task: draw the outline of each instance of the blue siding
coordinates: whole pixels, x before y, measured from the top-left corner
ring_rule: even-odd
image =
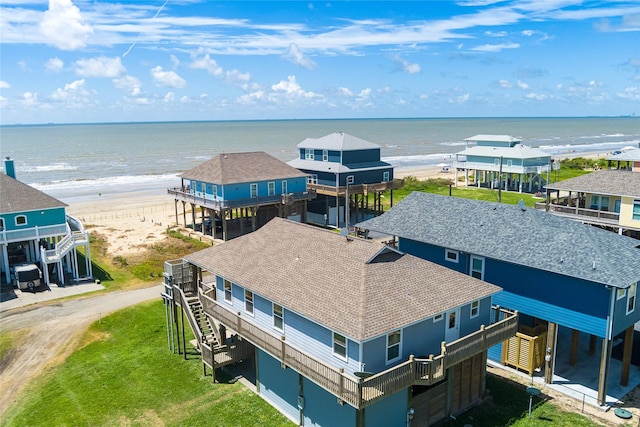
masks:
[[[404,389],[370,406],[365,409],[365,425],[368,427],[407,427],[408,390]]]
[[[460,337],[479,331],[482,325],[489,326],[491,319],[491,297],[488,297],[481,300],[479,304],[479,315],[471,319],[471,304],[462,305],[460,313]]]
[[[640,295],[640,281],[636,286],[635,308],[632,313],[626,314],[627,304],[628,300],[627,297],[628,289],[623,298],[616,300],[614,310],[614,315],[613,336],[617,335],[636,323],[636,322],[640,321],[640,301],[638,298]],[[614,298],[616,298],[616,289],[612,289]]]
[[[563,307],[550,304],[534,299],[511,293],[506,291],[503,291],[493,296],[493,302],[498,305],[512,309],[516,309],[525,314],[549,321],[600,337],[605,337],[606,329],[606,318],[597,317],[567,309]]]
[[[257,375],[257,380],[259,383],[259,394],[268,402],[291,419],[297,421],[299,418],[298,403],[299,379],[299,374],[291,369],[283,369],[278,361],[262,351],[257,349],[258,366]]]
[[[359,163],[375,162],[380,161],[380,148],[375,148],[373,149],[345,151],[342,152],[342,164],[346,165],[350,164]]]
[[[303,382],[304,408],[304,426],[330,427],[354,427],[356,420],[356,410],[351,406],[346,404],[340,405],[337,398],[314,383],[305,378]]]
[[[66,212],[64,207],[58,207],[60,208],[55,208],[33,211],[28,211],[13,213],[6,213],[1,216],[4,218],[4,226],[6,231],[29,229],[35,227],[40,227],[54,225],[66,224]],[[18,216],[26,216],[26,225],[16,225],[15,221]]]
[[[229,201],[234,200],[246,199],[251,197],[251,184],[258,184],[258,197],[264,197],[269,196],[268,186],[270,182],[274,182],[275,186],[274,195],[279,195],[283,193],[282,184],[283,180],[287,182],[287,193],[297,193],[306,191],[306,177],[298,177],[288,179],[276,178],[264,181],[229,184],[222,186],[215,183],[206,183],[192,180],[190,183],[192,189],[196,195],[205,197],[214,200],[225,200]],[[217,184],[217,197],[213,197],[213,184]],[[205,193],[202,192],[203,183],[205,186]]]
[[[389,180],[393,180],[393,167],[390,167],[382,169],[366,170],[360,170],[354,169],[354,172],[345,173],[341,173],[339,177],[339,186],[346,186],[347,182],[347,176],[354,176],[354,184],[369,184],[383,182],[384,172],[389,172]]]

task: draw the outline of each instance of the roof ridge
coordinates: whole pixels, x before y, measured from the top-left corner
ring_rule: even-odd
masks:
[[[588,226],[584,225],[589,228],[586,233],[584,233],[589,240],[594,250],[602,261],[606,269],[614,281],[614,285],[616,285],[623,288],[624,284],[620,283],[619,277],[616,273],[617,270],[612,267],[607,258],[602,251],[592,235],[592,226]],[[595,262],[597,261],[593,260],[593,270],[596,267]]]

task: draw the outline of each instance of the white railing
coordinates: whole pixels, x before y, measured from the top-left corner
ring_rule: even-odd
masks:
[[[516,165],[508,165],[503,162],[502,169],[502,173],[511,173],[524,174],[535,173],[539,174],[548,172],[552,169],[551,165],[526,166]],[[478,170],[500,172],[500,165],[493,163],[474,162],[464,161],[453,161],[453,167],[459,169],[463,169]]]
[[[4,230],[0,231],[0,243],[4,244],[21,241],[31,240],[35,240],[69,234],[70,230],[67,224],[64,224],[38,227],[38,226],[20,230]]]

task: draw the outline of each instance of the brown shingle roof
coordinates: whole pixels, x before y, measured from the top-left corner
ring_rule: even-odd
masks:
[[[228,242],[187,256],[186,260],[225,278],[320,324],[359,341],[374,337],[497,292],[500,288],[469,276],[407,254],[395,255],[387,253],[390,249],[379,243],[358,239],[348,240],[336,233],[282,219],[275,218],[259,230]]]
[[[552,184],[546,185],[546,188],[557,190],[582,192],[606,195],[626,196],[636,198],[640,197],[640,173],[636,172],[616,170],[600,170],[577,177],[569,179]]]
[[[0,174],[0,213],[10,213],[23,212],[42,209],[47,209],[67,206],[66,204],[46,194],[5,174]]]
[[[237,183],[267,181],[268,180],[304,177],[307,175],[300,171],[264,152],[247,152],[243,153],[232,153],[220,154],[181,175],[182,178],[191,179],[220,185]]]

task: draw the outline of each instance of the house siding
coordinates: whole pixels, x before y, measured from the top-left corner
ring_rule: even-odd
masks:
[[[343,165],[380,161],[380,149],[367,149],[365,150],[351,150],[342,152],[342,163]]]
[[[328,426],[343,427],[354,427],[356,420],[356,410],[351,406],[346,404],[340,405],[337,398],[306,378],[303,378],[303,385],[304,411],[304,427],[324,427]]]
[[[615,336],[625,331],[630,325],[640,321],[640,302],[638,298],[640,295],[640,281],[636,285],[635,308],[631,313],[627,314],[627,305],[628,299],[627,295],[629,291],[628,288],[624,297],[618,300],[616,296],[616,289],[613,289],[615,302],[614,311],[613,336]]]
[[[407,427],[408,391],[406,388],[370,406],[365,409],[365,425],[368,427]]]
[[[354,176],[354,184],[369,184],[383,182],[383,178],[384,172],[389,172],[389,180],[393,180],[393,167],[384,168],[371,170],[354,170],[354,172],[349,172],[341,173],[339,177],[339,186],[347,186],[347,176]]]
[[[214,200],[234,200],[247,199],[251,197],[251,184],[258,184],[258,197],[265,197],[269,195],[268,190],[268,182],[275,182],[275,191],[274,195],[279,195],[283,193],[282,188],[282,182],[287,180],[287,193],[296,193],[306,191],[306,177],[284,179],[278,178],[265,181],[220,185],[216,184],[218,193],[217,197],[213,197],[213,186],[215,183],[207,183],[199,181],[190,181],[191,188],[195,191],[195,194]],[[205,188],[206,194],[202,192],[202,185],[205,184]]]
[[[20,230],[53,225],[66,224],[66,212],[64,207],[59,208],[55,208],[33,211],[28,211],[2,214],[2,218],[4,219],[4,226],[6,231]],[[27,221],[26,225],[16,225],[16,218],[20,216],[25,216]]]
[[[633,211],[634,197],[622,197],[621,205],[620,210],[619,223],[621,226],[636,227],[640,227],[640,220],[633,220]]]
[[[278,361],[270,356],[258,348],[257,353],[257,363],[258,365],[257,378],[259,385],[258,393],[268,402],[293,421],[297,423],[299,419],[298,401],[299,381],[299,374],[292,369],[283,369]]]

